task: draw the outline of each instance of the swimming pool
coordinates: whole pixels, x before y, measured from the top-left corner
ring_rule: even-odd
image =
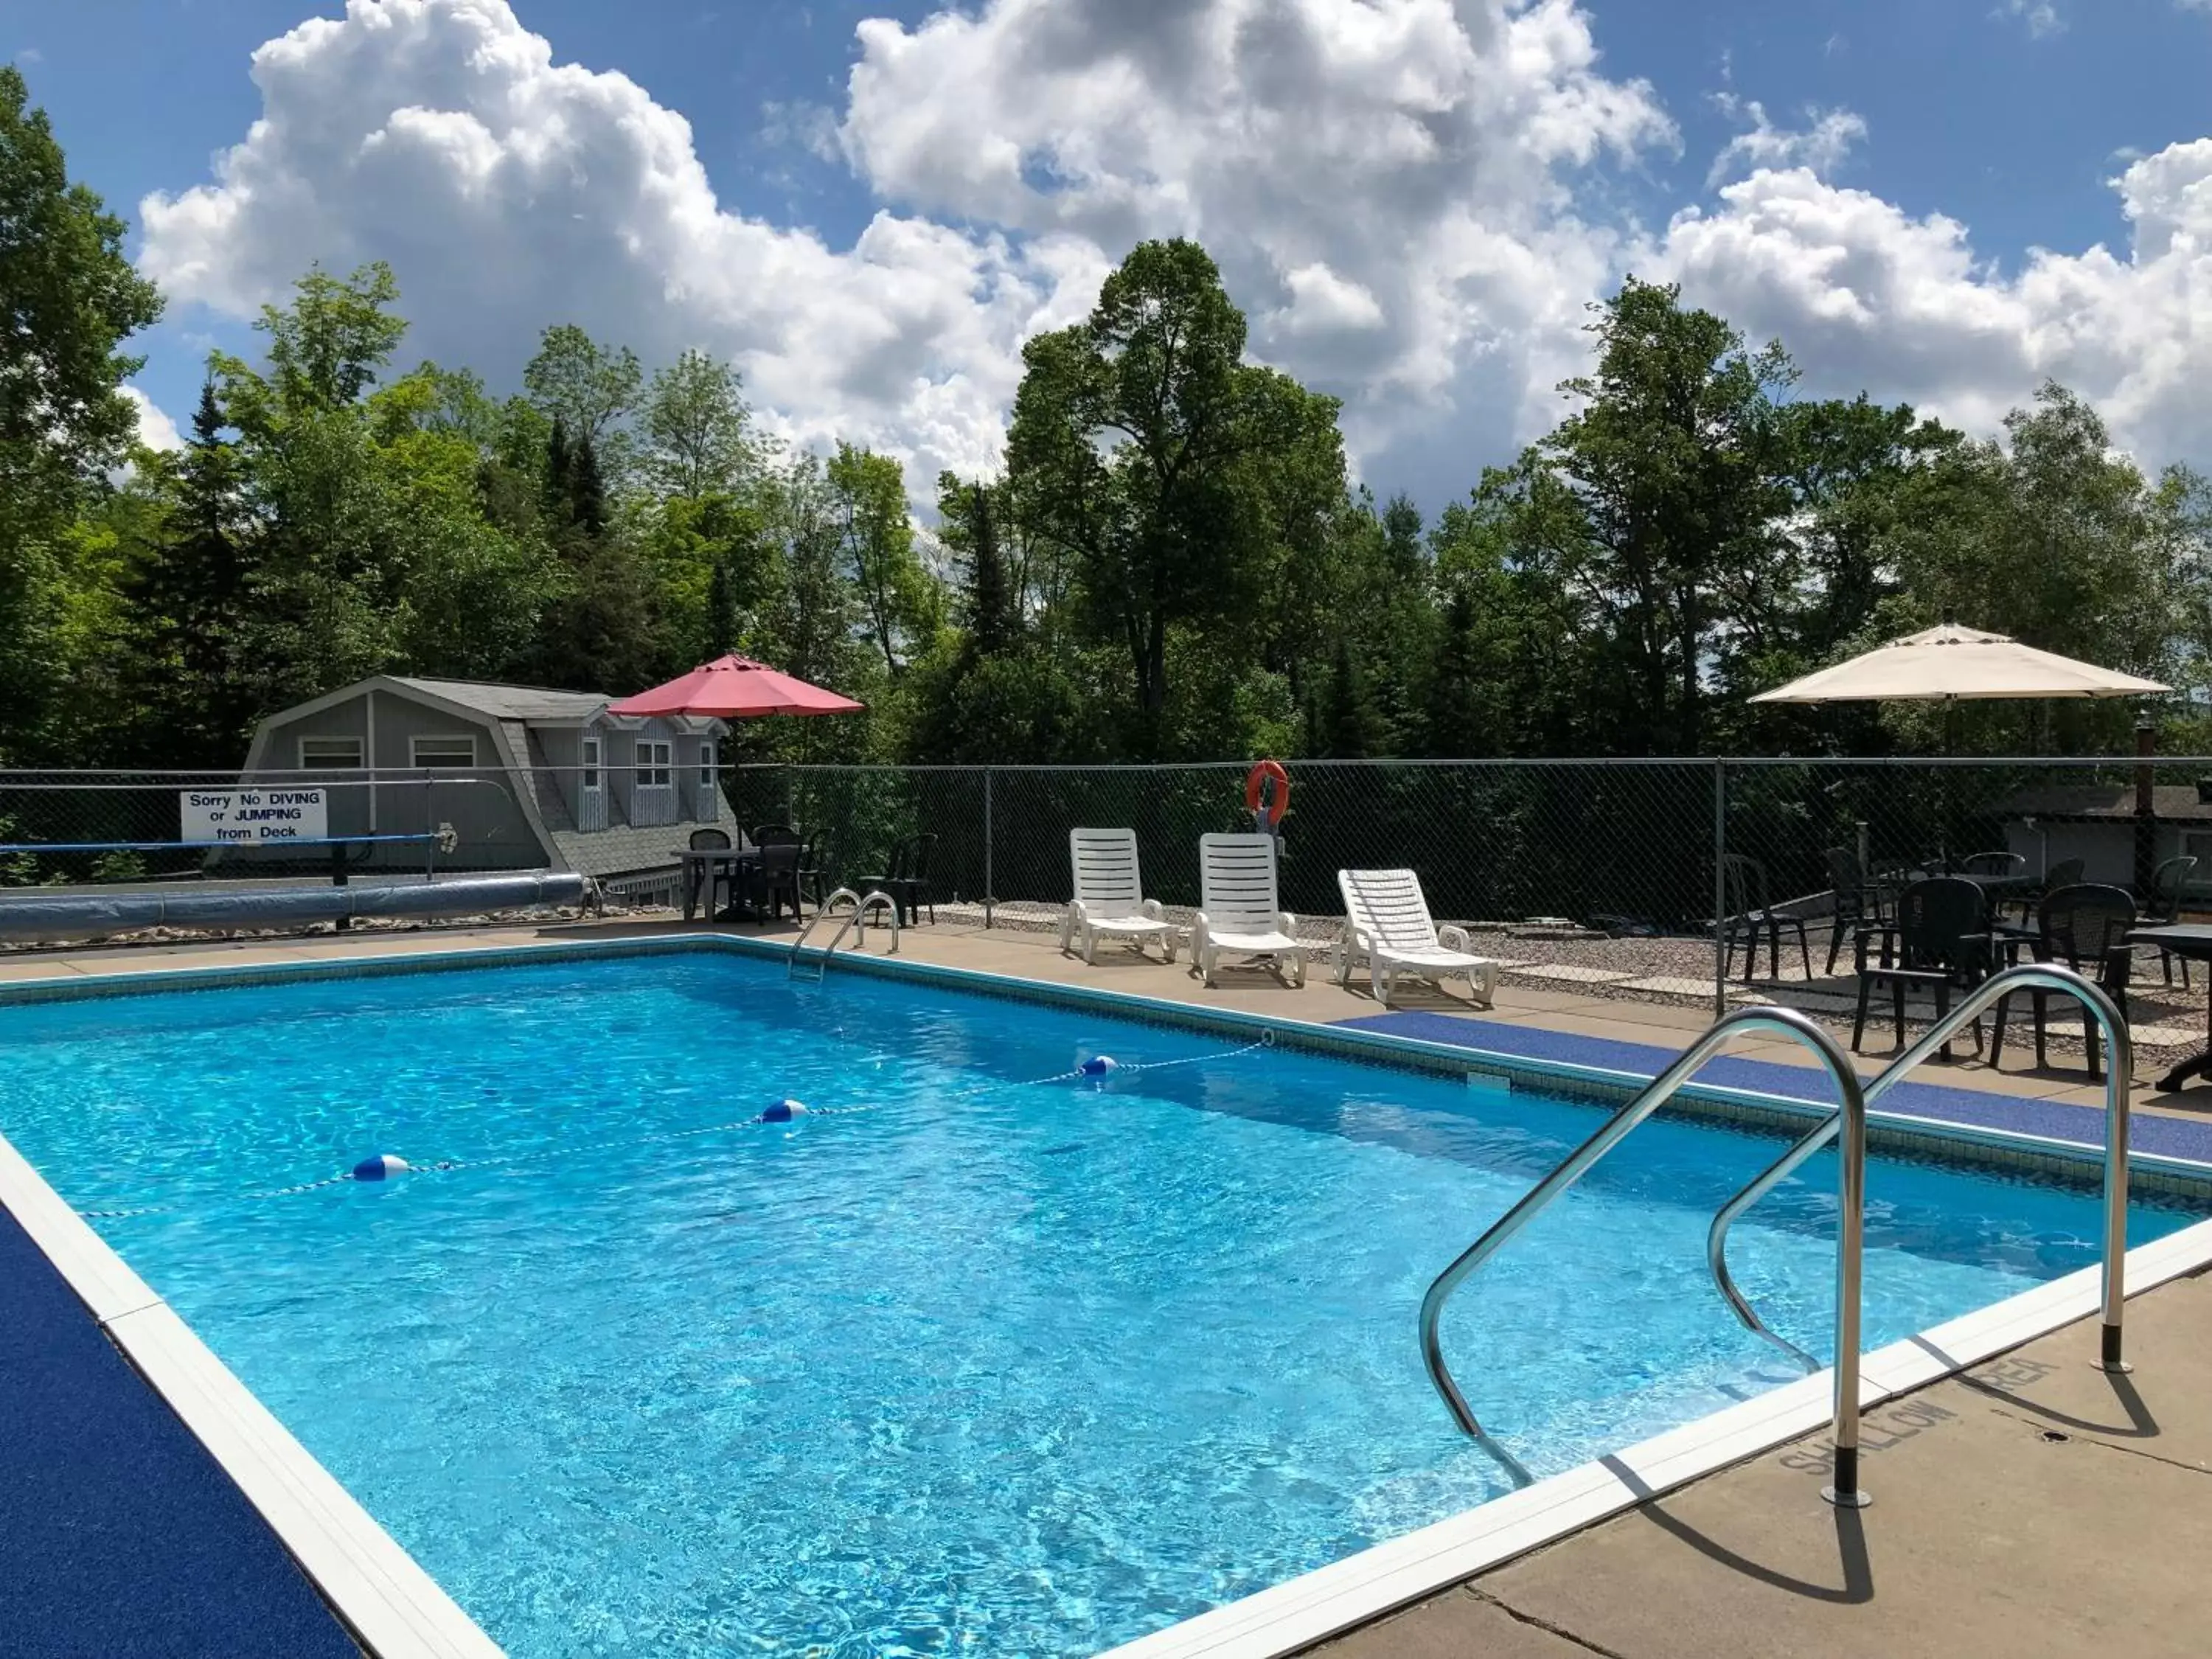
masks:
[[[0,1130],[81,1210],[157,1209],[98,1224],[112,1243],[491,1634],[514,1652],[1088,1653],[1477,1504],[1502,1489],[1494,1464],[1455,1431],[1419,1369],[1413,1313],[1433,1273],[1598,1121],[1602,1106],[883,979],[791,987],[776,963],[689,953],[0,1007]],[[1795,1377],[1729,1318],[1703,1275],[1703,1231],[1714,1207],[1775,1151],[1767,1136],[1674,1118],[1650,1124],[1461,1294],[1444,1337],[1486,1421],[1543,1474]],[[1868,1344],[1919,1330],[2095,1260],[2095,1194],[1994,1174],[1878,1159],[1869,1172]],[[1831,1308],[1832,1167],[1818,1161],[1739,1227],[1733,1253],[1743,1285],[1782,1333],[1825,1355]],[[381,1151],[461,1168],[247,1202],[236,1195],[314,1180]],[[2136,1243],[2197,1218],[2180,1206],[2141,1202],[2130,1214]],[[826,1109],[792,1122],[717,1128],[787,1096]],[[1066,1074],[1099,1052],[1124,1062],[1103,1084]]]

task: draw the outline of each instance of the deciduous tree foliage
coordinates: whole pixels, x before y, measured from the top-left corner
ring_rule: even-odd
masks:
[[[27,86],[17,68],[0,64],[0,720],[18,743],[37,744],[58,702],[55,692],[69,662],[58,651],[70,624],[72,515],[100,489],[103,471],[120,461],[135,432],[136,410],[118,388],[140,362],[119,351],[124,340],[159,317],[161,299],[121,253],[124,226],[86,186],[69,181],[64,156],[44,112],[29,107]]]
[[[1899,406],[1801,397],[1783,344],[1754,345],[1669,288],[1632,280],[1591,315],[1589,371],[1565,383],[1556,424],[1437,515],[1349,483],[1334,401],[1245,357],[1245,319],[1204,250],[1187,240],[1143,243],[1108,280],[1085,321],[1029,340],[1002,458],[980,477],[941,476],[933,511],[915,515],[898,459],[844,443],[829,455],[787,452],[755,427],[735,366],[695,350],[647,374],[632,350],[553,319],[518,387],[496,394],[465,368],[405,363],[406,322],[392,270],[311,271],[262,319],[257,355],[213,357],[185,449],[167,456],[134,449],[124,344],[160,307],[120,253],[123,228],[67,171],[16,70],[0,67],[0,306],[18,325],[0,336],[0,763],[231,765],[264,713],[374,672],[410,672],[628,693],[734,648],[866,702],[863,718],[745,723],[726,748],[733,758],[1004,763],[1297,756],[1383,757],[2112,748],[2133,711],[2101,705],[1976,704],[1944,730],[1912,706],[1809,711],[1748,707],[1750,694],[1950,613],[2052,649],[2197,688],[2212,654],[2212,489],[2184,467],[2153,477],[2113,448],[2095,410],[2055,386],[1981,441]],[[2186,702],[2164,712],[2180,743],[2212,741]]]

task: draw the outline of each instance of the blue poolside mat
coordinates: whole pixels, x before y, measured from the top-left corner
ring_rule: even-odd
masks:
[[[124,1358],[10,1214],[0,1207],[0,1650],[13,1659],[357,1659],[361,1652],[258,1514],[196,1439]]]
[[[1363,1016],[1338,1023],[1348,1027],[1487,1051],[1513,1057],[1605,1068],[1648,1077],[1657,1074],[1680,1049],[1553,1031],[1529,1026],[1421,1011]],[[2100,1107],[2090,1107],[1909,1080],[1890,1089],[1878,1109],[2102,1146],[2105,1114]],[[1833,1091],[1824,1072],[1770,1061],[1723,1056],[1708,1063],[1696,1076],[1700,1082],[1796,1099],[1833,1102]],[[2132,1116],[2131,1145],[2136,1151],[2212,1163],[2212,1123],[2137,1113]]]

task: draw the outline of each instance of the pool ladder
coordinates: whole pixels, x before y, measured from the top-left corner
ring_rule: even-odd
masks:
[[[854,908],[847,915],[829,944],[812,961],[814,982],[821,983],[835,952],[850,932],[856,947],[863,948],[869,910],[880,908],[889,915],[891,938],[890,954],[898,953],[900,925],[897,902],[882,889],[871,890],[865,896],[851,887],[841,887],[830,893],[791,945],[787,962],[787,979],[799,977],[803,949],[809,936],[842,900],[850,900]]]
[[[1782,1007],[1745,1008],[1723,1016],[1438,1275],[1423,1300],[1419,1329],[1424,1360],[1434,1385],[1457,1422],[1520,1486],[1534,1479],[1524,1465],[1485,1430],[1464,1399],[1443,1357],[1438,1330],[1444,1305],[1464,1280],[1670,1098],[1731,1038],[1755,1030],[1778,1031],[1810,1048],[1836,1084],[1839,1106],[1720,1207],[1708,1231],[1707,1261],[1717,1288],[1741,1322],[1814,1372],[1820,1368],[1815,1357],[1771,1330],[1735,1285],[1725,1259],[1728,1232],[1738,1217],[1840,1134],[1832,1474],[1821,1496],[1840,1507],[1863,1507],[1869,1499],[1858,1483],[1861,1301],[1867,1114],[1871,1104],[2005,996],[2021,991],[2055,991],[2079,1000],[2100,1030],[2107,1049],[2101,1363],[2109,1372],[2127,1370],[2122,1351],[2132,1042],[2124,1017],[2104,990],[2069,969],[2034,963],[2005,970],[1984,981],[1869,1083],[1863,1084],[1835,1038],[1802,1012]]]

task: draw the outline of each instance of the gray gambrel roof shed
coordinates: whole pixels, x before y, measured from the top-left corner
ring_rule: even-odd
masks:
[[[726,825],[729,812],[718,790],[684,791],[686,806],[673,821],[628,822],[611,788],[605,794],[605,822],[582,827],[572,799],[578,734],[716,738],[727,727],[714,719],[639,720],[611,715],[605,694],[410,676],[378,675],[270,714],[257,728],[245,769],[247,776],[292,769],[301,760],[284,743],[325,721],[349,722],[345,707],[359,702],[362,763],[380,773],[406,775],[416,770],[394,746],[402,738],[388,728],[395,723],[415,728],[445,719],[479,734],[479,771],[500,775],[511,792],[521,830],[544,851],[545,864],[605,876],[668,866],[681,830],[700,824]],[[415,715],[398,722],[373,710],[391,708],[387,699],[409,706]],[[622,764],[611,753],[602,763],[612,775]]]

